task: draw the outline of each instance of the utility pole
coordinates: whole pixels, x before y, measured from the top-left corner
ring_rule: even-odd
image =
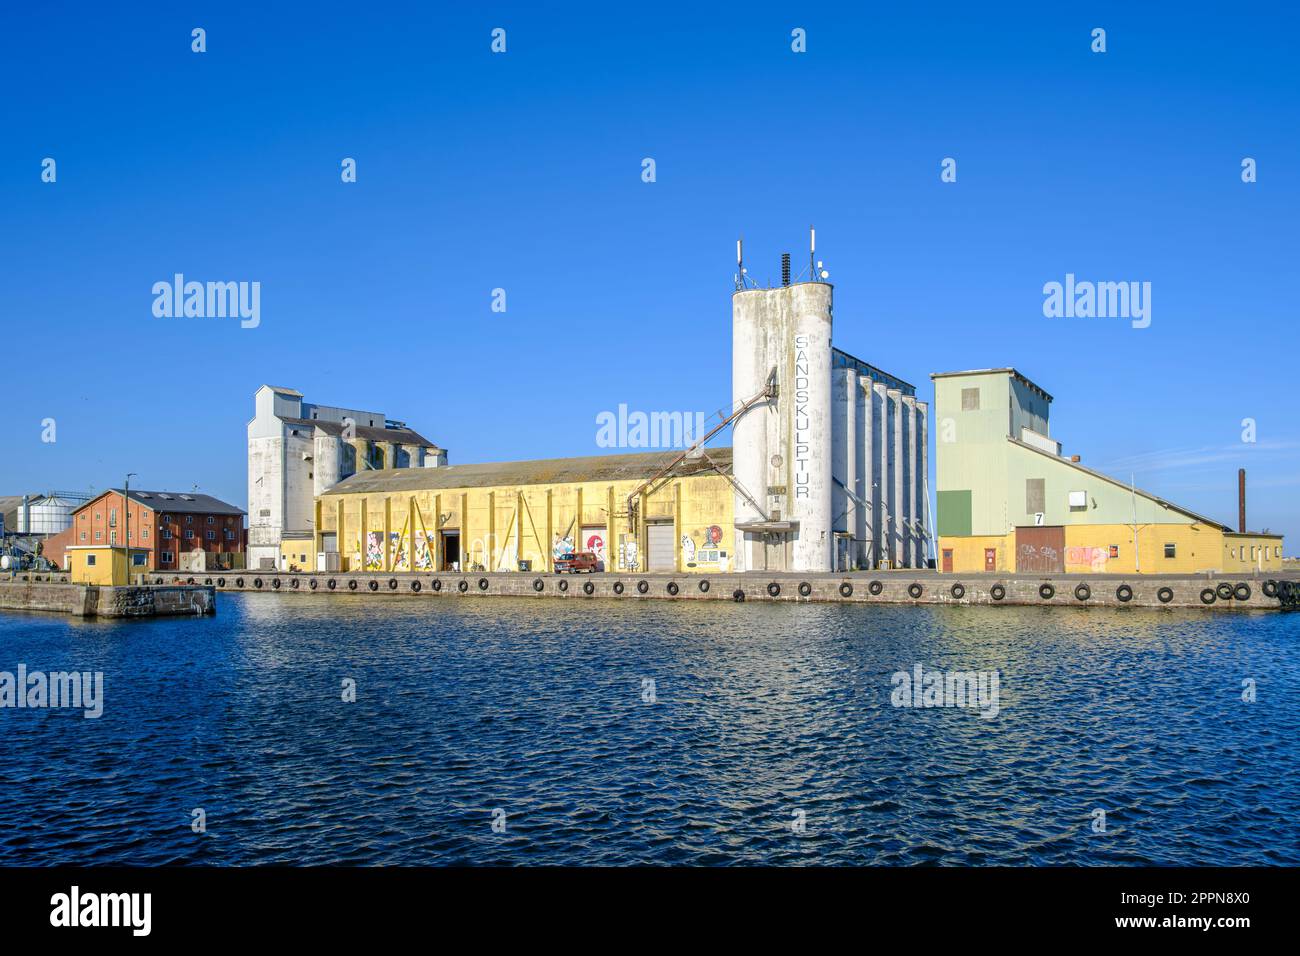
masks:
[[[123,508],[125,521],[126,575],[127,585],[131,583],[132,562],[130,526],[129,521],[129,486],[130,478],[137,475],[134,473],[128,473],[125,479]]]
[[[1135,556],[1135,573],[1140,573],[1140,558],[1139,535],[1139,528],[1137,518],[1136,496],[1135,489],[1135,478],[1132,472],[1130,482],[1133,513],[1134,544]]]

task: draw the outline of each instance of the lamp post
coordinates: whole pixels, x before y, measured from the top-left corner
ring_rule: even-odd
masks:
[[[129,586],[132,571],[131,556],[131,540],[129,518],[129,486],[130,478],[136,476],[136,473],[128,473],[125,478],[123,507],[125,522],[126,582]]]

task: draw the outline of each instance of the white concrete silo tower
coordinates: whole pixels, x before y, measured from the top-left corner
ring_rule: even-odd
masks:
[[[790,282],[788,255],[783,256],[782,286],[764,289],[752,286],[739,265],[737,289],[733,296],[733,408],[739,408],[761,393],[770,380],[774,378],[777,394],[754,405],[733,423],[737,570],[831,571],[832,567],[831,380],[832,285],[822,280],[810,255],[810,282]]]

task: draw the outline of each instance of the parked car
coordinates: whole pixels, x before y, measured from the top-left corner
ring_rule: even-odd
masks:
[[[591,552],[578,552],[574,553],[567,553],[555,559],[555,573],[592,573],[600,569],[600,563],[595,553]]]

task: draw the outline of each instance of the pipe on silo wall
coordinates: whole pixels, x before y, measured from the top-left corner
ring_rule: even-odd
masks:
[[[895,567],[902,566],[903,548],[902,521],[904,514],[903,487],[903,473],[901,455],[903,444],[903,426],[902,395],[899,389],[887,389],[890,421],[889,422],[889,504],[890,520],[889,551],[891,561]]]
[[[916,548],[918,537],[918,504],[916,465],[916,402],[913,396],[903,395],[905,445],[903,446],[905,519],[903,542],[904,562],[907,567],[917,567]]]
[[[890,514],[889,509],[890,491],[888,450],[889,446],[889,406],[887,388],[884,384],[872,382],[873,424],[873,465],[872,478],[874,486],[873,503],[873,565],[877,566],[890,556],[889,541]]]
[[[856,504],[850,492],[856,493],[857,427],[855,398],[857,375],[853,369],[837,368],[832,370],[832,526],[834,532],[854,532],[856,525]]]
[[[853,384],[854,399],[855,445],[856,450],[854,471],[855,481],[853,490],[857,496],[854,511],[853,533],[854,537],[853,562],[856,568],[870,568],[868,548],[867,528],[870,520],[869,511],[871,498],[870,489],[871,442],[870,407],[870,379],[863,376],[855,376]]]
[[[916,567],[926,567],[926,558],[932,534],[928,474],[928,403],[918,400],[915,405],[917,425],[917,456],[918,490],[920,501],[918,508],[920,518]]]

